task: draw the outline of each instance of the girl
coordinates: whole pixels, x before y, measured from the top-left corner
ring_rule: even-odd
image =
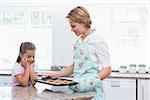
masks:
[[[34,79],[35,81],[37,74],[37,66],[35,64],[35,52],[36,48],[34,44],[30,42],[25,42],[20,45],[19,55],[14,66],[12,68],[12,78],[11,85],[14,86],[18,85],[25,86],[30,85],[28,84],[34,85],[35,83]]]
[[[52,73],[49,74],[45,76],[54,77],[66,76],[72,74],[73,74],[74,78],[73,81],[78,82],[79,84],[74,86],[70,86],[70,90],[71,89],[77,92],[85,92],[94,90],[96,93],[94,100],[104,100],[104,93],[103,89],[102,80],[106,78],[110,75],[111,71],[110,59],[110,55],[108,51],[108,47],[104,40],[99,35],[97,29],[92,29],[91,26],[91,21],[90,16],[88,12],[84,7],[79,6],[71,10],[67,16],[71,29],[75,34],[78,38],[74,46],[74,59],[73,64],[69,66],[63,70],[58,72]]]

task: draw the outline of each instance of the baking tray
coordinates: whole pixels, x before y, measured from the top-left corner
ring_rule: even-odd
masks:
[[[77,82],[73,82],[72,80],[67,79],[55,78],[51,78],[47,77],[47,78],[36,79],[35,81],[41,83],[47,84],[55,86],[65,86],[70,85],[68,86],[79,84]]]

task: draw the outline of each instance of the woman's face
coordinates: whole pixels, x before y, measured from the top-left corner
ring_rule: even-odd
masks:
[[[27,57],[27,61],[30,66],[34,61],[35,59],[35,50],[26,50],[26,51],[23,55],[26,59]]]
[[[86,29],[84,25],[85,24],[75,22],[69,21],[71,27],[71,31],[73,31],[74,32],[76,36],[80,36],[82,34],[86,31]]]

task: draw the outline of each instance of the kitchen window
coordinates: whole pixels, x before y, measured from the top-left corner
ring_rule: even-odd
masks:
[[[37,6],[15,5],[11,5],[7,4],[7,5],[0,6],[0,69],[11,69],[11,67],[15,64],[17,57],[19,53],[19,47],[22,42],[29,41],[35,44],[36,46],[36,56],[35,54],[36,61],[39,66],[39,69],[50,69],[51,64],[52,44],[52,34],[51,15],[51,11],[50,6],[41,6],[35,5]]]

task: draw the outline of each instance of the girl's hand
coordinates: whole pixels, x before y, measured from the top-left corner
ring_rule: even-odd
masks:
[[[22,67],[23,66],[26,70],[29,66],[29,65],[27,61],[27,57],[23,57],[21,60]]]
[[[30,68],[33,68],[35,66],[35,62],[33,62],[30,66]]]

